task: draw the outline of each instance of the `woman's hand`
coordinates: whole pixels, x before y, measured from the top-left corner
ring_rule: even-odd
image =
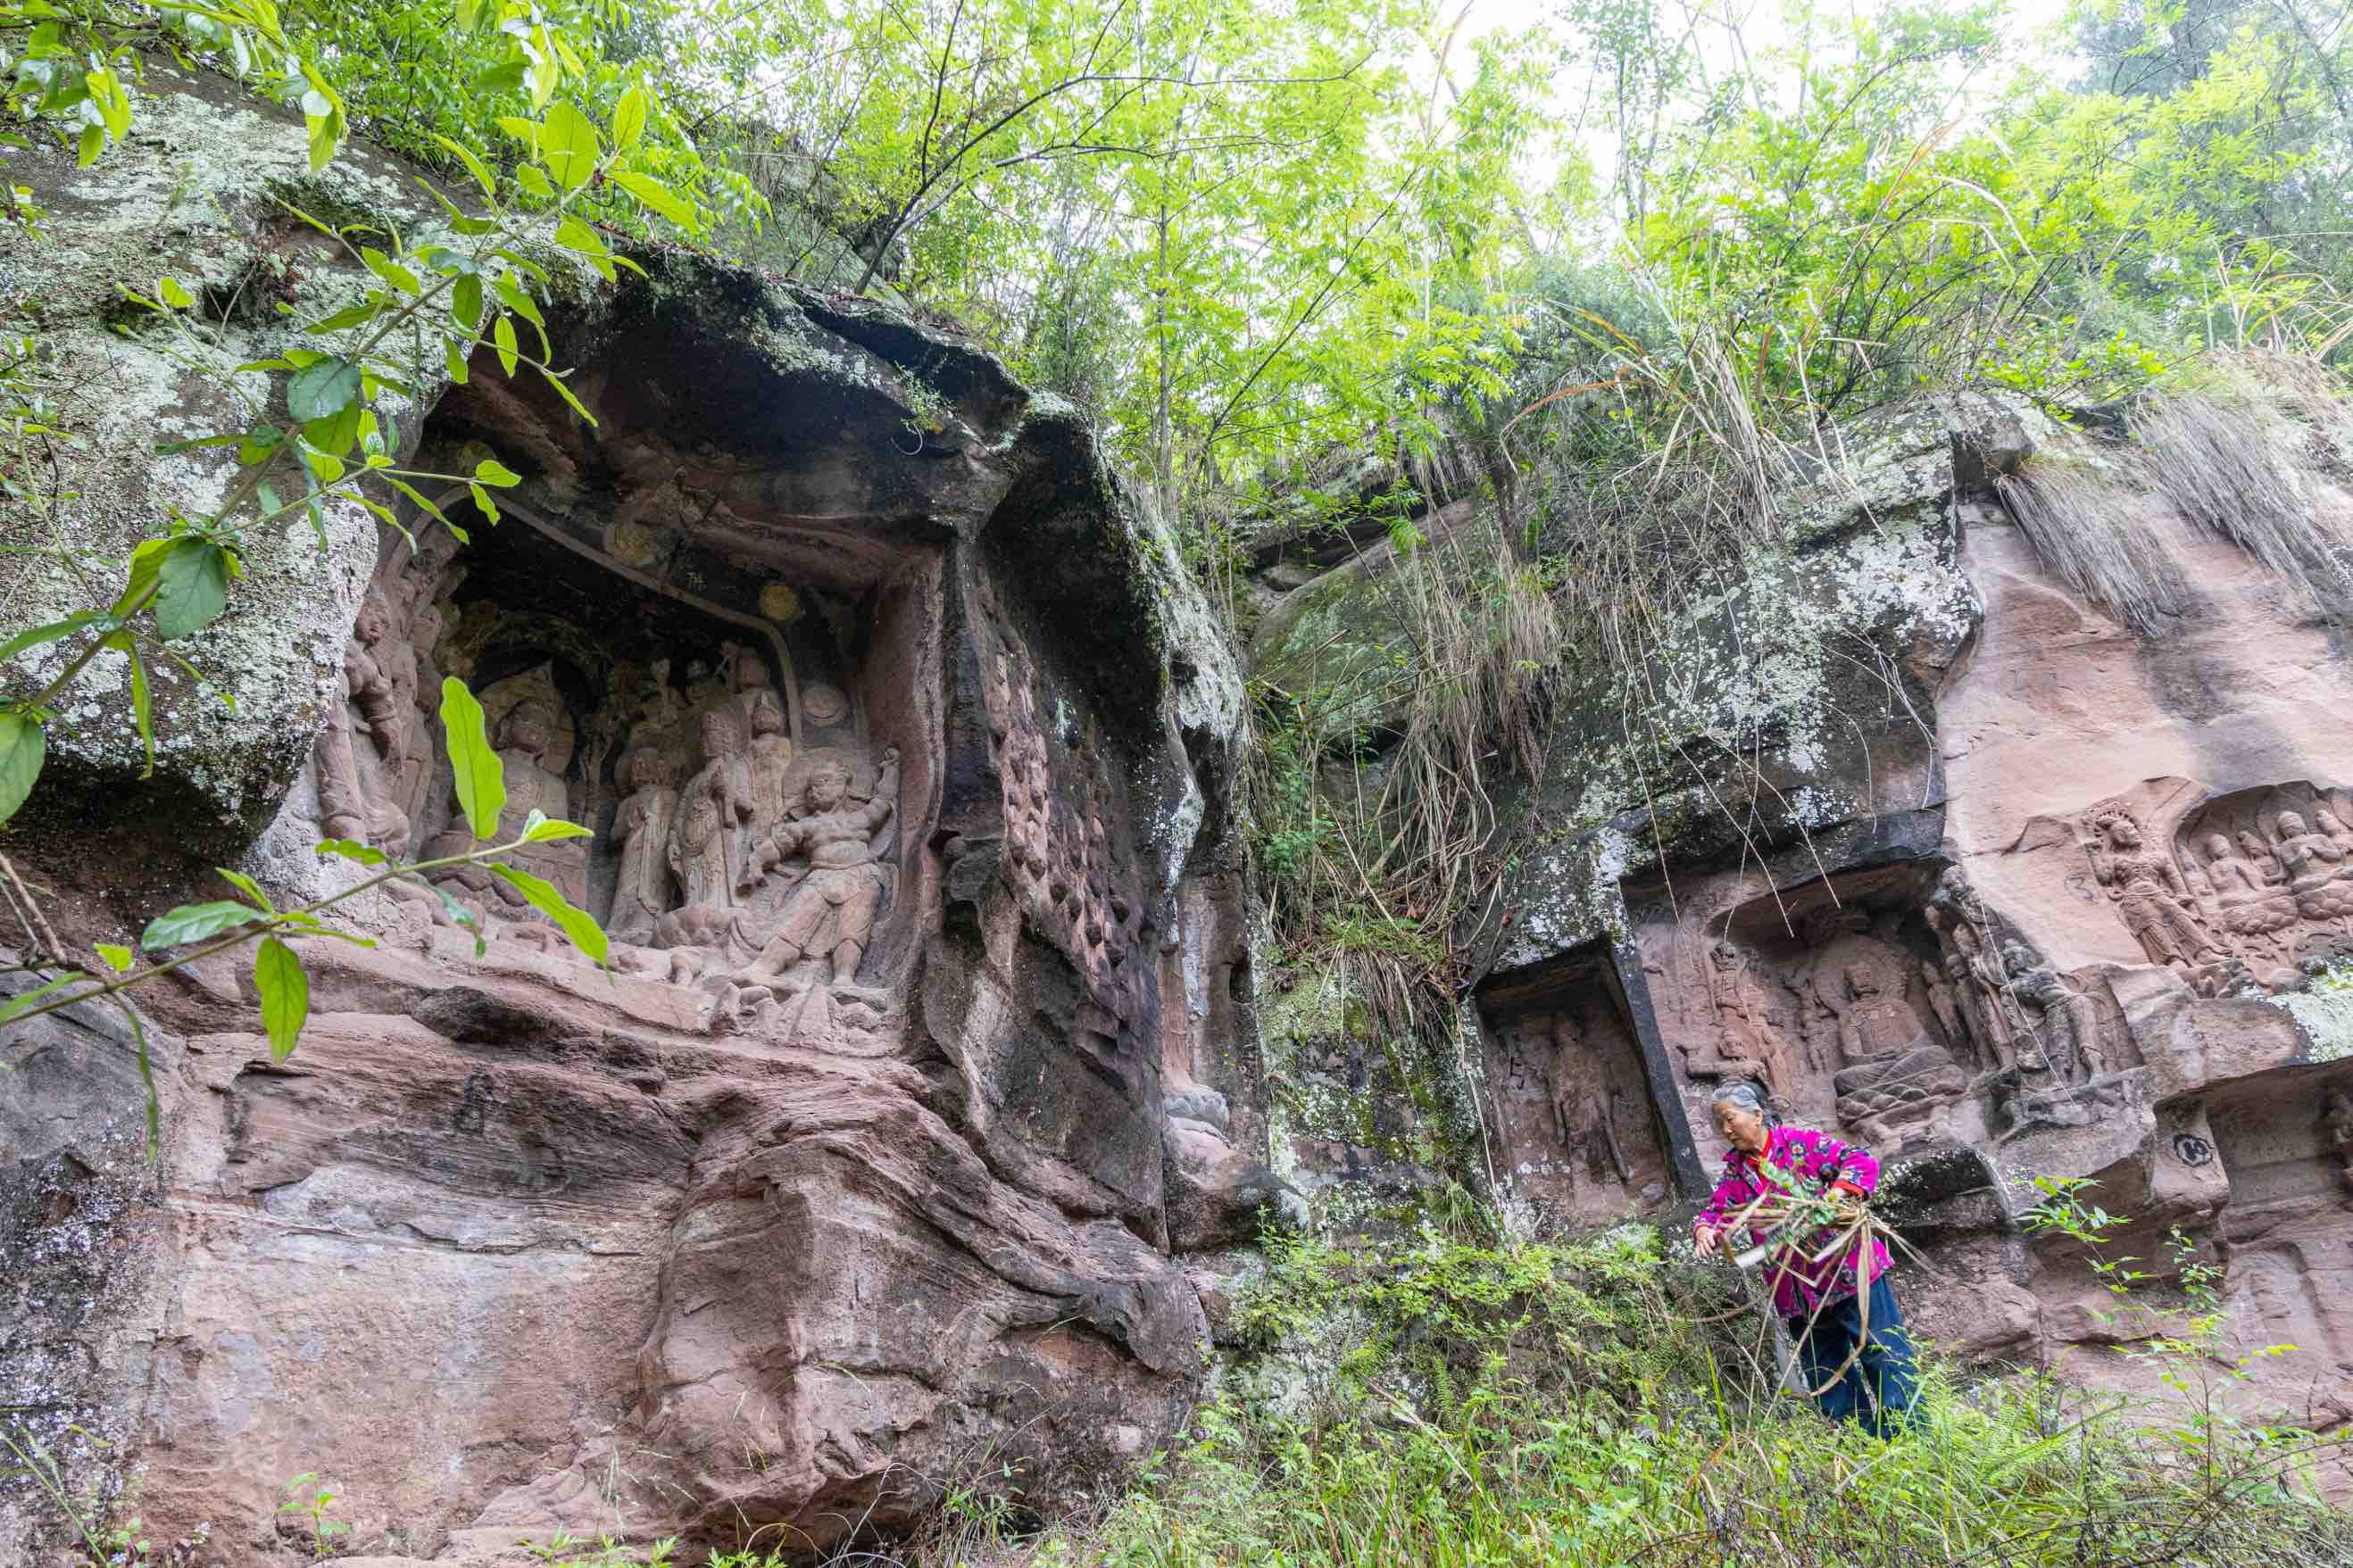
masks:
[[[1721,1242],[1721,1233],[1714,1226],[1704,1223],[1695,1227],[1694,1234],[1694,1242],[1698,1258],[1703,1260],[1712,1258],[1719,1248]]]

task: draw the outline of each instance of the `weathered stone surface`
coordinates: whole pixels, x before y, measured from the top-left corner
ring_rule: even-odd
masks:
[[[1033,1505],[1075,1497],[1174,1434],[1199,1385],[1209,1327],[1177,1250],[1235,1240],[1287,1195],[1268,1173],[1230,781],[1241,681],[1164,526],[1125,492],[1077,411],[1024,390],[987,354],[883,310],[650,249],[643,281],[553,301],[549,326],[595,425],[489,363],[405,428],[427,466],[458,472],[493,454],[523,478],[464,550],[438,531],[358,539],[334,588],[286,585],[264,612],[311,628],[318,657],[289,698],[228,742],[243,761],[220,833],[273,890],[318,896],[355,873],[309,850],[324,835],[417,852],[463,844],[438,731],[439,680],[459,674],[485,701],[516,819],[531,805],[597,829],[523,858],[623,937],[606,974],[486,876],[450,879],[491,938],[482,954],[431,898],[368,896],[347,911],[378,948],[303,942],[314,1012],[298,1056],[271,1066],[243,973],[216,966],[152,994],[162,1021],[190,1038],[185,1063],[166,1058],[163,1194],[109,1267],[135,1279],[108,1361],[68,1355],[51,1405],[100,1416],[158,1532],[204,1518],[233,1554],[266,1549],[287,1477],[322,1475],[364,1552],[487,1562],[525,1537],[777,1534],[810,1550],[909,1522],[976,1453]],[[137,1119],[136,1095],[96,1059],[0,1077],[0,1116]],[[123,900],[69,865],[74,936],[114,937],[144,904],[196,891],[166,880]],[[37,1225],[6,1238],[0,1275],[50,1245]],[[236,125],[276,160],[287,128],[265,115]],[[214,790],[214,777],[174,763],[177,788]],[[133,338],[132,371],[173,385]]]
[[[1716,1082],[1755,1079],[1791,1119],[1869,1143],[1888,1162],[1887,1209],[1945,1276],[1905,1274],[1899,1287],[1920,1330],[1969,1360],[2050,1363],[2123,1388],[2155,1383],[2104,1347],[2158,1331],[2124,1329],[2080,1248],[2022,1224],[2048,1178],[2093,1181],[2091,1200],[2131,1219],[2114,1247],[2169,1272],[2167,1232],[2178,1226],[2217,1267],[2221,1305],[2244,1343],[2296,1342],[2230,1394],[2242,1415],[2334,1426],[2347,1412],[2308,1392],[2342,1384],[2352,1322],[2327,1247],[2342,1226],[2353,1125],[2344,998],[2353,946],[2352,665],[2310,599],[2227,543],[2193,532],[2151,493],[2139,523],[2183,562],[2195,603],[2160,635],[2139,637],[2062,585],[2002,511],[1997,485],[2060,439],[2031,409],[1975,398],[1894,412],[1859,435],[1850,473],[1789,510],[1786,549],[1751,561],[1746,582],[1686,627],[1696,672],[1644,716],[1676,763],[1613,731],[1625,711],[1606,686],[1574,692],[1519,861],[1524,870],[1482,997],[1511,995],[1519,1013],[1588,1010],[1632,1034],[1668,1151],[1683,1137],[1702,1158],[1674,1180],[1704,1184],[1721,1151],[1704,1106]],[[1563,1126],[1514,1116],[1511,1066],[1489,1061],[1483,1089],[1498,1121],[1540,1157],[1514,1160],[1502,1184],[1525,1197],[1575,1148]],[[2296,482],[2321,510],[2353,508],[2318,466]],[[1512,1021],[1482,1005],[1490,1048],[1509,1050]],[[1571,1220],[1641,1212],[1623,1199]]]
[[[46,142],[13,156],[12,172],[56,217],[38,235],[14,224],[0,235],[0,274],[55,353],[52,397],[79,441],[58,447],[58,525],[80,550],[116,556],[177,511],[201,516],[223,501],[235,465],[219,450],[158,456],[157,445],[244,428],[249,416],[230,392],[165,356],[174,328],[126,300],[125,290],[154,299],[158,276],[172,276],[198,300],[196,350],[226,365],[269,358],[304,342],[299,322],[356,300],[375,280],[357,260],[280,206],[288,202],[336,222],[376,221],[423,245],[442,235],[439,209],[406,167],[360,146],[312,176],[301,117],[270,108],[234,83],[148,61],[137,133],[83,171],[70,151]],[[324,536],[299,511],[248,534],[246,578],[222,619],[176,647],[219,689],[203,692],[177,668],[153,667],[159,766],[143,784],[124,656],[102,652],[62,696],[66,726],[54,732],[50,763],[63,784],[33,801],[31,821],[171,812],[189,829],[233,842],[265,822],[293,782],[327,705],[359,595],[375,564],[376,526],[358,507],[329,509]],[[72,574],[40,556],[18,553],[0,561],[0,630],[10,633],[91,607]],[[441,392],[437,363],[414,398],[386,391],[374,406],[412,445],[422,412]],[[47,679],[62,670],[61,648],[11,662],[11,679]],[[278,300],[296,303],[304,318],[282,317]],[[46,537],[9,539],[14,546],[51,544]]]

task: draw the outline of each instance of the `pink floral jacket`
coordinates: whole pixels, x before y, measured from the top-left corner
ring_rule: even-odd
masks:
[[[1875,1188],[1880,1168],[1875,1158],[1861,1146],[1843,1143],[1816,1130],[1781,1126],[1771,1129],[1762,1161],[1794,1177],[1802,1189],[1821,1190],[1841,1180],[1866,1195]],[[1809,1258],[1767,1261],[1764,1267],[1773,1277],[1775,1309],[1786,1317],[1809,1317],[1822,1302],[1838,1300],[1858,1292],[1856,1247],[1817,1264]],[[1765,1190],[1767,1182],[1757,1171],[1758,1158],[1733,1149],[1724,1156],[1725,1173],[1694,1226],[1719,1227]],[[1893,1263],[1884,1243],[1873,1238],[1869,1247],[1867,1283],[1886,1272]],[[1767,1234],[1766,1226],[1751,1226],[1751,1240],[1761,1242]]]

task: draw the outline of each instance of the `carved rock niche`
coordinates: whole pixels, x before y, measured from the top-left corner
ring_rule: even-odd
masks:
[[[889,980],[910,944],[898,893],[900,745],[870,734],[865,692],[908,671],[888,650],[853,666],[833,629],[872,607],[835,603],[820,589],[635,522],[554,521],[512,503],[495,527],[457,496],[444,502],[472,541],[462,552],[438,530],[412,545],[394,539],[365,599],[345,661],[345,704],[323,732],[314,761],[321,834],[431,858],[464,852],[471,842],[441,755],[438,712],[443,675],[464,679],[480,700],[508,784],[500,838],[521,836],[533,812],[588,826],[596,837],[531,844],[509,858],[602,922],[649,1022],[693,1024],[862,1056],[887,1048],[897,1006]],[[582,964],[522,889],[476,868],[438,878],[443,902],[412,888],[406,926],[419,946],[470,959],[474,928],[490,942],[483,962],[547,969]],[[649,984],[679,993],[649,999]]]
[[[1651,1212],[1667,1201],[1672,1187],[1670,1167],[1635,1037],[1605,963],[1571,957],[1567,966],[1546,964],[1489,986],[1479,996],[1491,1127],[1501,1172],[1513,1193],[1532,1204],[1548,1228],[1601,1224]]]
[[[1174,1247],[1223,1244],[1271,1202],[1255,1085],[1213,1060],[1164,1095],[1164,947],[1181,978],[1184,900],[1203,848],[1197,771],[1173,721],[1174,658],[1125,615],[1132,521],[1076,415],[1028,398],[987,356],[736,280],[762,329],[711,332],[706,289],[622,293],[617,321],[558,350],[596,423],[484,368],[433,412],[417,467],[469,474],[489,455],[524,477],[491,521],[458,489],[433,497],[471,542],[404,516],[417,542],[388,532],[344,661],[344,690],[269,847],[273,865],[311,869],[319,837],[427,856],[469,846],[439,733],[442,678],[460,677],[480,701],[509,789],[501,837],[520,836],[533,811],[595,830],[513,852],[523,885],[468,869],[354,911],[378,946],[302,941],[315,1015],[302,1062],[336,1086],[330,1104],[301,1074],[237,1070],[256,1043],[222,1041],[220,1157],[186,1176],[235,1211],[175,1283],[203,1343],[278,1312],[260,1294],[343,1301],[336,1339],[314,1354],[274,1342],[256,1384],[306,1409],[362,1387],[441,1421],[466,1456],[353,1425],[246,1441],[236,1462],[257,1478],[315,1468],[402,1488],[399,1514],[438,1550],[596,1529],[588,1513],[621,1473],[629,1519],[705,1542],[765,1528],[816,1550],[913,1521],[969,1453],[987,1447],[1040,1505],[1168,1440],[1199,1387],[1207,1321]],[[239,1407],[245,1363],[212,1356],[158,1432],[183,1456],[225,1451],[206,1411]],[[614,938],[611,973],[584,960],[528,898],[535,878],[592,913]],[[156,1506],[210,1518],[223,1485],[210,1461],[155,1472]],[[279,1223],[328,1237],[305,1263],[280,1267]],[[938,398],[918,453],[901,390],[919,382]],[[470,1440],[552,1411],[557,1425],[495,1446]],[[424,1237],[430,1277],[385,1236]],[[493,1336],[501,1380],[470,1373]]]
[[[2136,1065],[2104,967],[2062,973],[2042,962],[1942,862],[1923,861],[1856,872],[1774,894],[1747,878],[1721,878],[1684,893],[1679,919],[1663,896],[1629,897],[1659,1026],[1704,1151],[1721,1153],[1707,1100],[1718,1083],[1740,1079],[1761,1085],[1786,1120],[1839,1131],[1889,1157],[1965,1144],[1989,1145],[2031,1125],[2077,1124],[2093,1117],[2109,1081]]]

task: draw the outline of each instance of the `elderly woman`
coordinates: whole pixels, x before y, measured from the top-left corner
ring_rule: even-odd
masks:
[[[1883,1243],[1875,1238],[1841,1255],[1813,1261],[1814,1247],[1785,1253],[1770,1264],[1774,1304],[1799,1346],[1809,1385],[1829,1419],[1853,1419],[1874,1435],[1889,1436],[1910,1411],[1917,1389],[1914,1352],[1886,1274],[1892,1263]],[[1772,1185],[1867,1196],[1878,1181],[1878,1163],[1868,1152],[1812,1130],[1780,1125],[1750,1083],[1725,1083],[1712,1098],[1717,1125],[1731,1146],[1725,1158],[1725,1173],[1694,1225],[1694,1244],[1701,1258],[1714,1256],[1730,1228],[1730,1218]],[[1751,1229],[1752,1240],[1764,1241],[1762,1227]],[[1862,1308],[1868,1300],[1868,1334]]]

